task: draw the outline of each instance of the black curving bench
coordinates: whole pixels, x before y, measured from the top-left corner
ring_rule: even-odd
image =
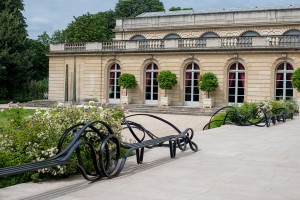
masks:
[[[293,112],[289,112],[284,108],[279,108],[277,109],[272,111],[272,114],[267,116],[270,122],[271,121],[275,126],[276,122],[284,122],[288,119],[293,119],[294,114]]]
[[[161,118],[151,115],[144,114],[144,115],[158,120],[165,123],[174,129],[174,134],[162,137],[158,137],[152,133],[140,124],[128,119],[136,115],[127,116],[124,120],[124,129],[128,129],[133,136],[137,141],[137,143],[128,143],[124,142],[120,143],[110,127],[105,122],[99,121],[93,121],[86,124],[78,124],[71,127],[63,133],[57,147],[59,151],[55,156],[47,160],[15,166],[0,168],[0,178],[23,173],[26,172],[61,165],[75,165],[82,174],[85,179],[91,181],[97,181],[104,177],[112,178],[118,176],[122,170],[128,157],[132,151],[136,151],[137,163],[139,164],[143,163],[144,151],[145,148],[163,147],[164,146],[169,147],[170,151],[170,157],[175,159],[176,153],[176,147],[183,151],[187,150],[188,145],[195,153],[198,149],[197,145],[192,141],[193,135],[193,130],[189,128],[181,132],[176,126]],[[88,133],[93,133],[97,135],[97,142],[92,142],[84,136]],[[88,153],[92,163],[92,169],[86,167],[86,157],[84,153]],[[121,159],[121,148],[127,149],[126,152]],[[145,135],[138,137],[137,130]],[[150,139],[145,140],[146,134]],[[97,128],[101,126],[103,128]]]

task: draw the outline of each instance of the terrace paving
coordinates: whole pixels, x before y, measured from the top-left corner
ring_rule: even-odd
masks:
[[[178,115],[158,115],[174,123],[181,128],[192,127],[196,130],[194,140],[201,150],[195,153],[189,150],[185,152],[177,152],[177,159],[169,159],[169,148],[161,148],[151,149],[146,151],[143,165],[136,165],[134,156],[128,159],[124,169],[119,177],[112,179],[106,179],[93,183],[87,181],[79,175],[63,180],[49,181],[41,183],[27,183],[0,189],[0,200],[95,200],[101,199],[118,200],[122,199],[141,200],[169,199],[176,200],[188,199],[197,200],[298,200],[300,196],[300,118],[296,117],[292,120],[267,127],[240,127],[227,125],[220,128],[205,131],[201,131],[204,124],[208,122],[209,117]],[[157,130],[162,129],[158,125]]]

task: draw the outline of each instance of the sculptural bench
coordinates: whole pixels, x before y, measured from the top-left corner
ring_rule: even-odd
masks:
[[[293,117],[294,113],[290,112],[290,113],[285,110],[287,109],[283,108],[279,108],[271,112],[274,114],[272,114],[267,116],[270,122],[272,122],[275,126],[276,122],[281,122],[279,121],[285,122],[287,118],[293,119]]]
[[[112,178],[118,176],[122,170],[128,157],[132,151],[136,151],[137,163],[141,165],[144,155],[144,148],[151,148],[161,146],[168,146],[170,149],[170,154],[171,158],[175,158],[176,154],[176,146],[184,152],[187,148],[187,143],[193,151],[197,151],[198,149],[197,145],[191,141],[193,137],[193,129],[187,129],[181,132],[177,127],[163,119],[150,115],[148,115],[166,123],[175,129],[178,134],[161,137],[156,136],[142,126],[142,125],[129,120],[125,118],[124,123],[136,139],[137,139],[138,143],[120,143],[118,139],[113,132],[109,125],[101,121],[93,121],[86,124],[78,124],[71,127],[64,132],[60,139],[57,147],[58,151],[57,155],[47,160],[15,166],[0,168],[0,178],[23,173],[26,172],[61,165],[75,165],[80,171],[85,179],[91,181],[97,181],[104,177]],[[93,165],[93,171],[91,172],[86,166],[82,155],[84,147],[88,147],[91,157]],[[100,140],[99,145],[99,152],[97,155],[94,144],[85,137],[85,133],[92,133],[96,134]],[[138,129],[139,131],[143,131],[145,135],[148,135],[151,139],[144,141],[145,137],[139,138],[133,130]],[[128,149],[119,163],[121,148]],[[76,154],[77,161],[72,160],[70,159],[73,154]],[[67,138],[71,135],[70,143],[66,146]],[[99,129],[95,126],[102,126],[103,128]]]

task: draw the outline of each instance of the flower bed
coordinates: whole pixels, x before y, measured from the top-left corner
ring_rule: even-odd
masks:
[[[89,121],[98,120],[106,122],[113,130],[119,139],[121,139],[120,130],[124,112],[121,108],[117,107],[111,108],[104,106],[96,106],[92,101],[87,105],[74,106],[74,105],[67,106],[63,104],[59,104],[58,106],[45,111],[36,110],[34,114],[30,116],[26,116],[22,115],[22,108],[14,108],[6,112],[20,113],[14,115],[9,121],[0,127],[0,167],[12,166],[30,162],[45,160],[55,155],[58,151],[56,147],[61,136],[66,129],[73,125],[80,123],[85,123]],[[63,176],[76,173],[76,168],[72,166],[59,166],[52,168],[42,169],[38,171],[38,174],[34,173],[27,173],[24,175],[20,175],[25,182],[31,179],[36,180],[51,176]],[[86,134],[85,136],[97,144],[97,137],[92,134]],[[1,182],[0,183],[0,188],[4,186]],[[102,127],[96,127],[100,129]]]

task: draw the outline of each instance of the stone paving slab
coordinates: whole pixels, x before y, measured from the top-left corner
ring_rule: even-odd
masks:
[[[300,118],[296,116],[295,120],[289,120],[285,123],[279,123],[269,128],[265,127],[248,127],[226,126],[216,129],[205,131],[196,131],[195,141],[201,150],[195,153],[189,150],[185,152],[178,152],[176,159],[169,159],[169,148],[159,148],[147,150],[143,165],[136,165],[134,157],[129,158],[121,175],[113,179],[106,179],[93,183],[88,182],[80,176],[75,176],[65,180],[44,182],[39,184],[27,183],[0,189],[0,200],[95,200],[101,199],[118,200],[122,199],[141,200],[165,199],[180,200],[184,199],[201,200],[300,200],[300,161],[299,157],[300,151]]]

